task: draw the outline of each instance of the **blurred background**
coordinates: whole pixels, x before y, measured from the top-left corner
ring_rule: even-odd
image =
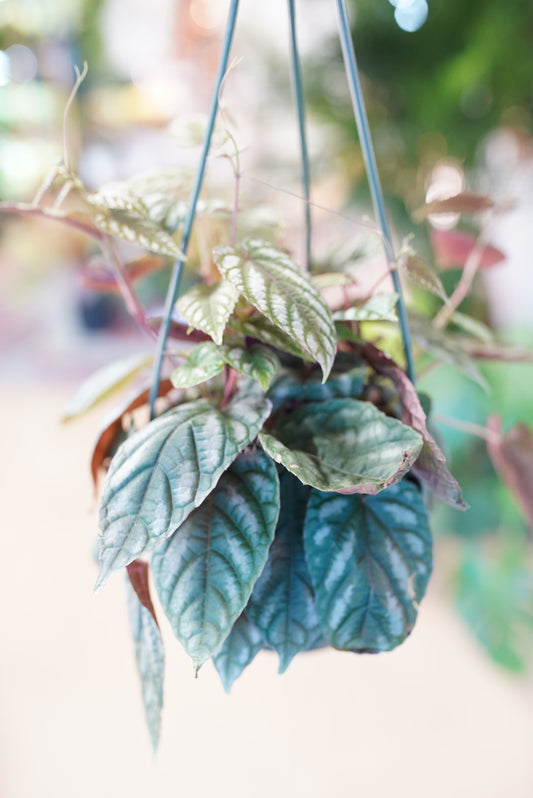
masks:
[[[434,424],[471,509],[463,514],[441,505],[434,507],[435,573],[414,633],[398,651],[376,657],[320,652],[298,657],[284,677],[277,677],[274,658],[264,652],[226,697],[210,665],[195,682],[188,660],[167,633],[167,688],[161,747],[154,759],[145,727],[120,577],[94,598],[93,546],[98,527],[88,463],[106,406],[66,425],[59,420],[69,399],[84,378],[115,358],[150,350],[116,294],[92,290],[86,263],[94,253],[90,240],[51,221],[14,214],[0,216],[0,373],[4,454],[1,479],[4,520],[0,616],[4,632],[0,664],[0,796],[7,798],[168,795],[192,789],[200,796],[332,795],[527,798],[533,794],[533,567],[531,547],[533,484],[533,366],[509,360],[496,340],[516,348],[533,346],[533,271],[531,267],[533,203],[533,10],[528,0],[356,0],[349,7],[377,156],[397,242],[413,233],[412,246],[436,267],[449,294],[453,291],[480,229],[490,244],[468,299],[460,307],[474,318],[480,343],[495,356],[478,364],[487,390],[452,365],[420,363],[419,388],[432,397]],[[210,101],[228,4],[219,0],[0,0],[0,199],[5,202],[29,202],[63,152],[63,111],[74,81],[74,65],[90,67],[69,117],[69,149],[79,174],[89,188],[175,165],[192,175],[199,159],[198,134]],[[260,4],[243,1],[233,51],[236,60],[224,85],[223,116],[241,147],[241,204],[258,204],[264,223],[298,252],[303,218],[296,119],[291,100],[286,2]],[[338,44],[334,2],[308,0],[297,4],[312,152],[314,243],[317,256],[344,241],[372,242],[370,202]],[[490,196],[503,212],[466,220],[455,214],[416,224],[412,214],[425,202],[462,191]],[[232,198],[233,176],[226,158],[212,158],[204,198]],[[172,264],[136,283],[140,299],[155,311],[161,304]],[[500,463],[488,450],[494,425],[521,432]],[[432,315],[440,303],[423,291],[412,290],[410,299],[418,312]],[[201,219],[195,247],[201,249]]]

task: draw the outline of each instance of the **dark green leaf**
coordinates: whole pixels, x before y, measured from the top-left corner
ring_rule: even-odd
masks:
[[[163,701],[164,663],[164,651],[162,637],[151,604],[148,585],[148,564],[137,561],[128,568],[127,595],[130,624],[134,640],[137,665],[141,682],[142,694],[147,723],[153,747],[157,749],[160,734],[161,716]]]
[[[229,693],[233,684],[245,669],[253,660],[264,645],[262,637],[258,630],[250,622],[243,613],[235,623],[229,635],[213,657],[214,664],[223,684],[225,691]]]
[[[225,365],[225,361],[215,344],[208,341],[195,347],[189,355],[183,364],[173,371],[171,378],[173,385],[177,388],[187,388],[195,386],[204,382],[212,378],[222,371]]]
[[[287,472],[281,472],[280,478],[281,498],[280,516],[267,563],[255,586],[246,611],[251,622],[260,632],[265,642],[280,655],[280,672],[284,672],[297,653],[312,648],[322,635],[304,552],[302,532],[309,490]]]
[[[303,482],[321,490],[355,493],[375,493],[400,480],[416,460],[422,444],[422,438],[418,433],[395,419],[386,416],[370,403],[351,399],[334,399],[327,402],[308,404],[293,412],[273,430],[273,434],[261,433],[260,441],[268,453]]]
[[[152,566],[155,584],[163,607],[175,634],[198,667],[216,652],[230,632],[235,622],[245,607],[253,587],[265,564],[279,514],[279,484],[275,466],[269,458],[258,449],[246,451],[237,458],[223,475],[214,490],[180,527],[153,555]]]
[[[298,401],[323,401],[335,398],[356,398],[361,394],[365,383],[366,371],[366,366],[358,366],[343,373],[331,375],[326,382],[322,383],[318,375],[313,373],[306,378],[300,373],[286,371],[275,378],[270,387],[267,395],[272,400],[274,409],[291,400]]]
[[[418,604],[424,595],[432,568],[432,545],[426,509],[416,486],[407,481],[403,481],[374,496],[346,496],[313,492],[310,498],[304,527],[306,555],[315,591],[318,612],[326,636],[334,647],[346,650],[376,652],[389,650],[400,644],[411,631],[417,616]]]
[[[177,301],[177,309],[186,322],[209,335],[218,345],[222,344],[223,335],[229,318],[232,313],[238,298],[238,292],[232,284],[225,280],[221,280],[211,287],[204,284],[197,285],[192,288]]]
[[[84,382],[69,402],[63,414],[63,421],[69,420],[82,414],[126,385],[146,366],[153,360],[151,356],[145,354],[130,356],[99,369]]]
[[[239,249],[228,246],[216,248],[214,254],[215,261],[220,271],[248,301],[319,363],[326,379],[331,369],[336,351],[336,340],[335,329],[328,306],[308,276],[286,253],[262,239],[244,241]]]
[[[220,477],[246,445],[254,439],[270,411],[270,402],[251,385],[246,384],[224,410],[219,410],[205,400],[197,400],[172,409],[129,437],[120,447],[114,457],[105,481],[100,511],[101,543],[101,567],[97,587],[103,586],[111,573],[152,549],[166,537],[172,534],[212,491]]]

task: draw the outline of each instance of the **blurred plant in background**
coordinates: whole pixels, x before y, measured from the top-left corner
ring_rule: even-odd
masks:
[[[530,305],[533,294],[524,221],[533,203],[532,175],[533,13],[528,1],[434,0],[389,3],[385,0],[359,0],[353,3],[354,34],[380,166],[399,241],[413,230],[413,213],[426,202],[438,202],[457,194],[474,197],[474,205],[463,213],[455,206],[420,220],[412,246],[430,263],[441,267],[440,278],[450,296],[467,276],[474,288],[460,306],[476,323],[457,313],[440,326],[424,327],[418,316],[434,316],[438,300],[412,287],[413,333],[421,355],[419,388],[433,397],[433,416],[471,510],[461,515],[441,505],[434,511],[447,587],[472,631],[496,661],[516,671],[525,667],[533,647],[533,565],[531,561],[531,532],[533,388],[531,365],[507,361],[531,359],[519,346],[532,344]],[[197,161],[196,138],[190,114],[205,108],[217,59],[221,3],[207,0],[154,1],[88,0],[81,2],[3,0],[0,4],[0,192],[2,199],[27,200],[61,154],[61,117],[72,83],[73,66],[87,60],[91,69],[78,97],[78,124],[71,120],[71,147],[78,152],[79,171],[89,188],[142,171],[171,165],[191,170]],[[74,265],[84,274],[92,249],[75,234],[57,236],[38,220],[2,218],[2,291],[18,312],[4,318],[4,336],[12,354],[3,356],[10,367],[35,344],[49,300],[71,311],[69,331],[94,329],[113,328],[121,352],[138,349],[136,334],[116,297],[95,292],[72,277]],[[325,15],[324,0],[308,0],[304,22],[308,29],[304,83],[314,118],[311,140],[315,181],[312,200],[338,214],[346,203],[366,210],[368,200],[362,160],[354,149],[352,117],[340,56],[329,26],[315,23]],[[243,181],[243,190],[264,197],[267,215],[276,185],[298,184],[285,64],[261,25],[248,20],[248,58],[235,72],[236,89],[228,91],[228,107],[243,127],[243,139],[251,144],[250,171],[268,179],[269,185]],[[168,279],[167,267],[138,282],[142,301],[156,301]],[[320,221],[336,219],[336,235],[347,237],[354,229],[328,212],[316,207],[318,249],[327,243]],[[79,360],[81,338],[58,347],[63,370]],[[291,241],[302,201],[284,197],[290,211],[283,235]],[[478,340],[477,350],[451,354],[466,333]],[[82,371],[89,371],[103,355],[88,347]],[[254,21],[277,15],[277,10],[255,9]],[[360,235],[367,252],[372,252],[371,238]],[[509,345],[495,343],[494,327]],[[102,346],[108,359],[110,336],[105,335]],[[222,180],[214,169],[213,188]],[[54,299],[46,293],[52,283]]]

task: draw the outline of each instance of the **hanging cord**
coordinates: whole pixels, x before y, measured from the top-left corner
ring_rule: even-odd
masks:
[[[305,204],[304,208],[305,216],[305,257],[306,267],[309,272],[311,265],[311,238],[312,234],[310,192],[310,166],[307,141],[302,73],[299,55],[296,31],[295,5],[293,0],[288,0],[288,7],[290,27],[291,61],[293,90],[297,108],[302,168],[302,185]]]
[[[231,0],[231,4],[215,86],[201,157],[191,198],[180,250],[185,257],[196,213],[196,208],[203,182],[209,150],[214,129],[218,108],[220,91],[227,68],[237,15],[239,0]],[[155,402],[158,395],[165,349],[171,325],[173,309],[178,296],[183,267],[183,260],[176,260],[166,297],[162,323],[159,334],[156,351],[152,385],[150,393],[150,416],[153,420],[155,413]]]
[[[386,215],[383,195],[364,102],[345,0],[337,0],[339,23],[339,33],[352,104],[368,178],[373,207],[383,233],[387,263],[392,275],[393,284],[398,297],[398,315],[405,354],[407,375],[411,381],[415,381],[412,350],[406,310],[399,276],[396,267],[393,243]]]

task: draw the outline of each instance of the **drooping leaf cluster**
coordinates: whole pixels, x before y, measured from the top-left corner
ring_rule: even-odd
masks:
[[[459,488],[444,465],[444,457],[428,431],[418,395],[401,369],[381,352],[357,338],[357,316],[340,320],[347,334],[339,343],[334,317],[310,275],[300,269],[287,252],[260,238],[247,238],[238,245],[214,248],[218,280],[196,285],[178,300],[178,308],[191,333],[204,337],[186,351],[163,391],[169,408],[145,426],[129,432],[112,457],[102,490],[99,588],[116,571],[149,559],[154,588],[172,629],[198,669],[211,658],[227,690],[262,648],[277,652],[283,672],[297,653],[327,646],[355,652],[378,652],[393,649],[410,634],[432,569],[432,546],[421,480],[455,507],[463,505]],[[161,661],[152,621],[137,608],[135,635],[141,679],[161,680],[161,670],[148,665]],[[152,736],[159,727],[152,710],[157,689],[143,686]],[[385,320],[390,317],[392,303],[381,303]],[[121,415],[138,406],[130,397]],[[103,465],[105,452],[101,450],[97,465]]]

